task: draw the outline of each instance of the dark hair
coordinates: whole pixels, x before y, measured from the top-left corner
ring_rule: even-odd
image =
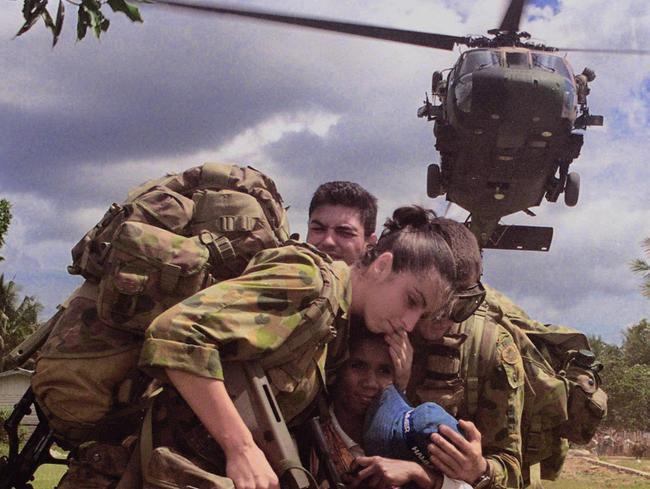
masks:
[[[354,327],[350,328],[348,343],[348,348],[350,353],[354,351],[359,345],[361,343],[365,341],[379,341],[385,344],[388,349],[388,345],[385,340],[385,334],[381,333],[374,333],[367,328],[362,318],[358,318],[355,316],[353,320],[358,321],[358,324]]]
[[[444,217],[439,217],[434,220],[438,225],[440,230],[451,249],[454,258],[456,270],[455,284],[456,288],[469,282],[477,280],[482,274],[482,259],[480,249],[475,236],[464,224]]]
[[[361,220],[366,238],[375,232],[377,217],[377,199],[360,185],[356,183],[345,181],[332,181],[320,185],[315,192],[310,203],[309,210],[309,218],[318,207],[325,205],[339,205],[354,208],[359,210]]]
[[[456,274],[454,256],[450,246],[441,230],[440,224],[436,222],[437,216],[432,210],[415,205],[397,208],[394,212],[392,218],[387,219],[384,225],[384,229],[377,244],[365,254],[361,261],[362,265],[369,266],[378,255],[388,251],[393,254],[392,270],[397,273],[403,271],[421,273],[432,268],[436,268],[442,277],[451,285],[456,285]]]

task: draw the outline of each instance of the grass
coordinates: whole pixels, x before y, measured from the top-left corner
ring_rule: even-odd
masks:
[[[543,481],[543,485],[544,489],[583,489],[587,488],[592,489],[650,489],[650,480],[640,480],[631,476],[627,476],[624,482],[620,476],[617,476],[604,478],[600,477],[594,478],[585,477],[571,478],[562,478],[557,481]]]
[[[619,465],[650,473],[650,459],[637,459],[630,457],[600,457],[600,460],[618,465]]]
[[[543,489],[581,489],[585,488],[594,489],[650,489],[650,480],[638,476],[593,465],[584,459],[569,457],[566,462],[562,475],[558,481],[543,481]],[[634,459],[624,459],[627,463],[622,465],[620,457],[602,457],[600,460],[615,464],[628,466],[640,470],[639,466],[650,465],[650,460],[645,459],[638,465]]]
[[[50,465],[43,465],[36,471],[33,485],[35,489],[51,489],[56,486],[65,471],[67,467],[60,465]]]
[[[39,467],[35,473],[33,485],[34,489],[51,489],[55,487],[66,470],[68,468],[64,465],[46,464]],[[6,456],[8,453],[8,445],[5,443],[0,443],[0,456]],[[65,458],[65,453],[62,453],[60,450],[55,452],[55,456],[59,458]]]

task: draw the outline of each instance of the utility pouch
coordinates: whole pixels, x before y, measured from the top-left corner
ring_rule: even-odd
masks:
[[[465,397],[465,383],[461,376],[461,367],[460,348],[467,337],[463,334],[449,334],[434,342],[432,342],[426,352],[425,371],[414,374],[423,376],[422,380],[415,383],[415,391],[409,394],[423,402],[428,401],[436,402],[452,415],[457,415]]]
[[[569,421],[561,427],[562,436],[575,443],[586,444],[591,440],[607,411],[607,395],[600,387],[600,380],[598,374],[588,369],[582,368],[576,365],[571,365],[566,372],[566,376],[569,382],[568,417]]]
[[[158,447],[153,450],[148,461],[146,473],[144,480],[143,489],[184,489],[189,488],[212,489],[234,489],[234,484],[231,479],[213,474],[201,468],[195,463],[167,447]]]
[[[195,205],[195,213],[191,225],[192,234],[197,235],[204,231],[208,231],[216,237],[215,243],[219,252],[215,258],[215,272],[220,280],[237,276],[242,273],[249,261],[260,249],[271,248],[277,246],[276,238],[263,210],[255,196],[235,190],[222,189],[220,190],[200,190],[195,192],[192,197]],[[224,247],[220,242],[229,244]]]
[[[97,309],[99,318],[111,326],[131,332],[143,333],[154,318],[165,310],[213,283],[208,268],[209,252],[198,236],[187,238],[144,223],[124,222],[118,230],[106,262],[106,272],[100,282]]]

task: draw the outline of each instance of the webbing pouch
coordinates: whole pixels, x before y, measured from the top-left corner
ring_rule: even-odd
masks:
[[[240,275],[250,259],[261,249],[277,247],[282,243],[277,238],[257,195],[228,189],[218,190],[199,190],[192,195],[195,206],[195,212],[190,226],[193,235],[198,235],[207,230],[217,237],[215,244],[221,245],[216,241],[220,239],[229,242],[232,249],[238,251],[230,256],[229,252],[224,254],[224,266],[216,268],[220,277],[228,278]]]
[[[120,227],[112,244],[112,248],[107,259],[107,270],[100,283],[97,311],[100,319],[112,326],[130,331],[143,333],[153,319],[165,310],[212,283],[212,278],[208,271],[209,251],[198,237],[186,238],[160,228],[143,223],[125,222]]]
[[[112,204],[101,220],[78,242],[72,250],[73,264],[67,268],[70,274],[82,274],[86,279],[97,281],[103,277],[105,260],[109,250],[109,245],[113,240],[123,222],[146,223],[164,229],[177,234],[183,234],[194,212],[194,204],[192,200],[166,187],[154,185],[133,200],[123,204]]]
[[[607,411],[607,395],[600,387],[599,377],[590,370],[572,364],[566,371],[569,387],[568,410],[568,420],[561,427],[562,436],[573,442],[580,444],[587,444],[591,439]]]

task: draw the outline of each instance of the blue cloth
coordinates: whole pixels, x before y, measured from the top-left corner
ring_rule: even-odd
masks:
[[[364,450],[368,456],[376,455],[391,458],[407,460],[413,460],[424,465],[429,465],[427,446],[430,442],[430,434],[438,432],[438,426],[442,424],[447,425],[463,436],[458,426],[458,421],[437,404],[432,402],[427,402],[412,408],[394,385],[390,385],[378,397],[370,407],[366,415],[364,427]]]

